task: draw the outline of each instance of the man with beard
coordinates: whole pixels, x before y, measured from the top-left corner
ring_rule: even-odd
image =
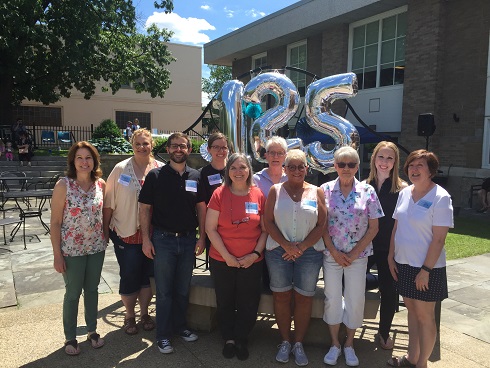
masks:
[[[167,152],[171,160],[167,165],[151,170],[144,179],[144,183],[139,196],[140,208],[139,212],[143,241],[143,251],[147,257],[154,259],[154,275],[156,287],[156,338],[158,347],[161,353],[172,353],[171,336],[177,335],[187,342],[198,340],[198,336],[189,330],[186,319],[190,283],[196,254],[201,253],[204,248],[205,231],[204,226],[205,203],[199,188],[199,172],[187,166],[186,162],[192,148],[188,136],[178,132],[172,134],[167,141]],[[200,238],[196,243],[196,229],[199,225]]]

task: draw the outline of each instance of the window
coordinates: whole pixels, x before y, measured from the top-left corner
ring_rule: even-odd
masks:
[[[252,65],[251,70],[255,70],[257,68],[267,66],[267,53],[263,53],[256,55],[252,56]]]
[[[12,116],[14,120],[21,118],[26,125],[33,125],[56,126],[62,127],[62,111],[61,107],[32,106],[17,106],[12,108]]]
[[[484,128],[483,149],[482,158],[482,168],[490,169],[490,117],[485,117]]]
[[[120,129],[125,129],[128,121],[133,122],[135,118],[138,118],[140,127],[142,128],[146,128],[150,130],[151,126],[151,113],[140,112],[124,111],[115,111],[116,119],[116,123]]]
[[[288,66],[297,68],[305,70],[307,69],[307,41],[302,41],[289,45],[288,44],[287,53],[287,62]],[[304,96],[306,91],[306,74],[294,71],[289,71],[289,77],[296,86],[299,92],[300,96]]]
[[[350,69],[358,76],[358,84],[359,90],[402,84],[404,80],[405,56],[406,21],[406,6],[387,13],[358,22],[351,24],[350,29]]]

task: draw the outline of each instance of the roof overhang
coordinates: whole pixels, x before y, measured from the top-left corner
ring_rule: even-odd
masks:
[[[267,50],[296,42],[321,32],[327,28],[339,24],[349,24],[407,4],[409,0],[302,0],[223,36],[204,45],[204,64],[231,66],[233,61],[261,53]]]

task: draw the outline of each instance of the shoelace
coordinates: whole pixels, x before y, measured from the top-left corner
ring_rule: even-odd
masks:
[[[283,343],[281,344],[280,345],[279,343],[278,348],[280,348],[281,352],[285,352],[283,353],[287,352],[288,348],[287,344]]]
[[[304,353],[303,346],[301,345],[295,345],[293,349],[294,351],[300,353],[298,354],[302,354]]]

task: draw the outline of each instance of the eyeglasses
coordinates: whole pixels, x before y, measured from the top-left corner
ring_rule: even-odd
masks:
[[[352,162],[347,163],[343,162],[340,162],[336,163],[339,168],[346,168],[344,167],[348,166],[348,168],[352,169],[356,168],[357,164],[358,163]]]
[[[211,148],[217,151],[228,151],[228,147],[226,146],[220,146],[215,145],[211,146]]]
[[[281,157],[285,155],[285,153],[284,152],[268,151],[267,150],[267,154],[274,157]]]
[[[288,170],[293,172],[297,170],[301,172],[305,170],[306,166],[304,165],[289,165],[287,166]]]
[[[237,225],[237,227],[242,223],[248,223],[250,219],[250,217],[246,217],[240,220],[232,221],[233,226],[234,225]]]
[[[169,146],[170,148],[175,150],[179,148],[182,150],[187,150],[188,148],[189,147],[185,144],[170,144]]]

